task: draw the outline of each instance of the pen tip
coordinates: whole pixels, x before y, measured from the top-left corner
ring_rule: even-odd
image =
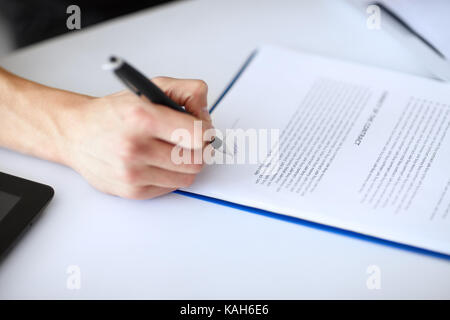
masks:
[[[118,61],[117,57],[113,56],[111,56],[109,60],[111,63],[116,63]]]

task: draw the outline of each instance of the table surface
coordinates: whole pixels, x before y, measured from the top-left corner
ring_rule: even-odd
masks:
[[[50,184],[56,189],[56,196],[43,215],[0,265],[0,298],[69,298],[244,299],[356,298],[450,298],[450,262],[332,233],[269,218],[173,194],[149,201],[130,201],[102,194],[91,187],[78,175],[68,168],[0,148],[0,170]],[[17,52],[1,60],[1,65],[22,76],[53,86],[94,95],[101,95],[120,90],[121,86],[111,75],[101,70],[100,66],[111,53],[123,56],[153,76],[160,75],[205,79],[210,86],[209,100],[214,101],[251,51],[263,43],[277,44],[314,53],[424,76],[430,75],[417,59],[383,30],[369,30],[366,26],[366,13],[344,1],[256,0],[195,0],[177,2],[115,20],[42,43]],[[67,286],[69,266],[79,266],[81,286],[77,291]],[[381,289],[369,289],[367,282],[369,278],[368,266],[379,266]]]

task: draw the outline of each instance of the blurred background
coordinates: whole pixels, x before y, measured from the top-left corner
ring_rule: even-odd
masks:
[[[66,21],[69,15],[65,12],[70,5],[77,5],[82,8],[81,13],[82,28],[117,17],[144,9],[159,5],[163,3],[174,1],[175,0],[129,0],[125,1],[115,0],[0,0],[0,57],[6,55],[15,49],[24,47],[70,31],[66,26]]]
[[[126,0],[0,0],[0,58],[19,48],[25,47],[62,34],[78,32],[67,28],[67,21],[72,14],[66,11],[73,4],[80,8],[81,29],[86,29],[95,24],[139,11],[154,8],[170,2],[180,9],[173,11],[179,13],[164,18],[156,24],[157,28],[153,34],[167,34],[173,36],[173,32],[164,29],[177,26],[179,32],[183,32],[193,39],[196,35],[187,33],[187,29],[195,30],[195,34],[205,34],[199,26],[203,23],[210,32],[210,36],[224,44],[226,39],[230,40],[229,44],[236,49],[239,41],[255,45],[269,41],[282,44],[291,44],[319,53],[355,60],[354,52],[364,52],[360,62],[391,68],[395,70],[410,70],[399,67],[399,61],[404,64],[404,57],[391,64],[386,64],[387,58],[383,58],[381,51],[368,48],[376,40],[385,37],[394,39],[400,46],[385,55],[401,53],[402,48],[406,48],[416,60],[414,64],[407,64],[415,69],[424,67],[430,71],[432,77],[450,82],[450,21],[447,16],[450,11],[450,0],[273,0]],[[352,10],[357,10],[360,21],[348,29],[344,28],[351,22],[344,18]],[[333,44],[351,39],[352,52],[348,55],[346,49]],[[325,23],[322,18],[328,14],[337,20],[335,24]],[[242,22],[239,32],[234,34],[226,28],[237,25]],[[357,32],[365,32],[365,39],[354,40]],[[187,19],[186,25],[175,23],[177,18],[180,22]],[[202,42],[203,50],[207,49],[208,43]],[[190,16],[198,17],[193,22]],[[346,54],[339,55],[341,49]],[[306,17],[303,12],[310,12]],[[282,32],[276,30],[288,30]]]

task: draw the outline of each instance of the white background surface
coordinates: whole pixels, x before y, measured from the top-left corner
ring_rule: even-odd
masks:
[[[361,298],[450,298],[450,262],[272,219],[172,194],[152,201],[129,201],[101,194],[92,188],[70,169],[54,164],[0,149],[0,170],[50,184],[56,189],[56,196],[45,213],[0,265],[0,298],[175,298],[234,299]],[[0,61],[1,65],[20,75],[54,86],[100,96],[122,88],[111,75],[101,70],[100,66],[111,53],[122,55],[150,76],[162,75],[201,78],[209,82],[211,103],[219,95],[250,52],[261,43],[273,43],[311,52],[425,76],[429,75],[410,53],[383,31],[373,31],[366,28],[365,12],[359,12],[344,1],[197,0],[177,3],[147,11],[53,40],[18,52]],[[375,264],[381,268],[381,290],[369,290],[366,285],[367,277],[366,268]],[[69,290],[66,286],[68,265],[78,265],[81,269],[81,290]]]

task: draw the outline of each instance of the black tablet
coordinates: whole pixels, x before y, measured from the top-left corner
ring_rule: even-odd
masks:
[[[27,180],[0,172],[0,259],[4,256],[7,251],[27,228],[32,224],[39,214],[52,198],[54,194],[54,190],[49,186]]]

